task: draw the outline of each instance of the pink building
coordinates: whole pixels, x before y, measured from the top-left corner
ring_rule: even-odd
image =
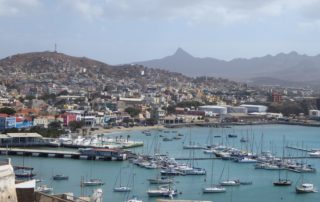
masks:
[[[64,126],[68,126],[71,121],[77,121],[77,115],[75,114],[69,113],[65,113],[60,116],[63,118],[63,124]]]

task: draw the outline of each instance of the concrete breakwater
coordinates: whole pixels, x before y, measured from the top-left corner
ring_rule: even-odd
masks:
[[[29,156],[35,157],[68,158],[74,159],[93,160],[124,160],[127,158],[127,154],[122,151],[123,150],[103,149],[98,149],[90,148],[78,151],[47,150],[33,149],[28,149],[12,148],[6,149],[8,148],[0,148],[0,154],[3,155],[8,155]]]

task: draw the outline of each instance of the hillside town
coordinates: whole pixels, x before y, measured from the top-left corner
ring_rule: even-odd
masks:
[[[277,120],[283,122],[305,124],[320,124],[316,121],[320,119],[320,105],[319,92],[307,87],[295,88],[275,86],[251,86],[245,83],[235,82],[224,79],[204,76],[193,78],[162,70],[148,68],[138,65],[111,66],[85,58],[77,58],[54,52],[20,54],[0,60],[1,79],[0,92],[0,130],[5,133],[10,132],[28,131],[36,132],[48,137],[55,137],[69,131],[81,131],[84,135],[89,134],[98,129],[125,128],[139,126],[164,125],[179,125],[197,123],[222,123],[226,122],[249,123],[273,121]],[[50,129],[55,129],[53,133]]]

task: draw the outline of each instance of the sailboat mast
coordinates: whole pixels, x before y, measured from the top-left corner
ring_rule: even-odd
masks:
[[[213,168],[214,164],[214,160],[212,157],[211,170],[211,185],[213,188]]]
[[[264,139],[264,133],[262,133],[261,138],[261,155],[263,153]]]
[[[120,167],[120,177],[119,175],[120,183],[120,188],[122,185],[121,179],[122,171],[122,167]]]

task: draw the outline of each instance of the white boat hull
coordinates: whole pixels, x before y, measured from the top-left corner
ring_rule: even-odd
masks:
[[[203,189],[203,193],[221,193],[226,192],[226,189],[222,187],[208,187]]]
[[[114,190],[114,192],[130,192],[131,190],[131,188],[129,187],[116,187],[112,190]]]
[[[223,186],[239,186],[240,184],[240,182],[235,180],[230,180],[228,181],[224,181],[220,182],[220,185]]]

